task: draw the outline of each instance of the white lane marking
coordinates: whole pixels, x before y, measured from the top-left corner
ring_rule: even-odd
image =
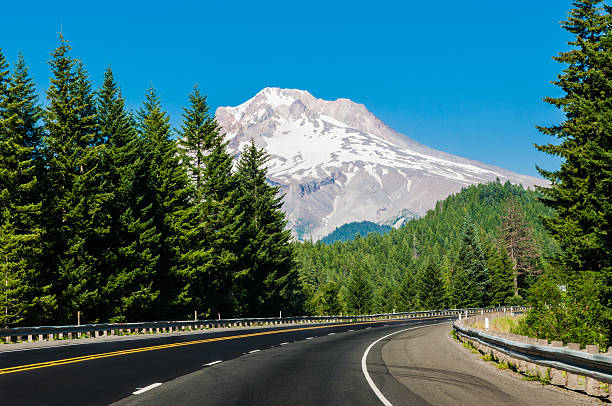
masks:
[[[306,340],[310,340],[314,338],[315,337],[310,337],[306,338]]]
[[[222,362],[222,360],[218,360],[216,361],[211,362],[209,363],[203,365],[205,366],[211,366]]]
[[[332,332],[327,335],[333,335],[336,333]]]
[[[258,352],[261,350],[259,349],[254,349],[256,350],[252,350],[248,352],[249,354],[253,353]]]
[[[132,393],[134,395],[138,395],[143,393],[149,390],[159,386],[163,384],[161,383],[154,383],[152,384],[147,386],[143,388],[141,388],[137,390]]]
[[[288,342],[282,342],[284,343],[280,343],[280,345],[287,345],[290,343]]]
[[[355,331],[352,329],[347,330],[350,332],[351,332]]]
[[[368,383],[373,391],[382,403],[383,405],[388,406],[392,406],[392,404],[382,393],[376,386],[373,381],[368,372],[367,367],[367,358],[368,354],[372,347],[382,340],[393,335],[410,330],[431,326],[445,323],[436,323],[432,324],[404,329],[391,333],[380,338],[375,341],[368,346],[364,353],[361,361],[362,371]]]
[[[366,327],[366,329],[370,329],[372,327]]]

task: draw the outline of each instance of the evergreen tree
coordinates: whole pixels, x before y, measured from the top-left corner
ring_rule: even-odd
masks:
[[[487,258],[487,266],[489,270],[491,281],[491,302],[492,306],[501,306],[505,304],[510,304],[510,298],[519,296],[514,294],[513,285],[514,267],[506,249],[503,244],[498,244],[493,247],[493,252]]]
[[[39,254],[39,242],[41,230],[37,225],[41,207],[37,190],[37,168],[36,149],[40,141],[40,129],[36,123],[40,116],[40,108],[37,103],[34,86],[28,74],[27,68],[21,54],[16,64],[13,74],[9,76],[9,69],[4,56],[0,49],[0,268],[3,281],[0,285],[0,304],[3,308],[0,317],[0,325],[8,326],[18,324],[32,314],[31,309],[36,293],[32,288],[37,274],[37,258]]]
[[[416,289],[419,306],[421,309],[430,310],[440,309],[444,307],[444,300],[445,296],[444,287],[439,265],[430,258],[423,262],[416,276]]]
[[[156,298],[159,291],[155,317],[170,317],[177,313],[183,303],[178,302],[180,287],[179,276],[185,251],[190,248],[181,242],[191,203],[189,199],[192,194],[187,171],[179,153],[177,143],[172,137],[168,114],[162,110],[156,91],[152,88],[147,92],[144,104],[138,115],[138,127],[145,144],[148,170],[150,193],[152,200],[151,214],[153,219],[152,225],[159,235],[158,251],[150,254],[150,258],[158,257],[156,262],[157,268],[155,278],[151,287],[145,287]]]
[[[373,289],[366,273],[360,266],[356,266],[352,271],[348,280],[345,299],[347,309],[350,313],[357,314],[366,314],[371,313],[373,293]]]
[[[562,97],[549,97],[544,100],[565,112],[566,120],[560,124],[548,127],[538,127],[542,133],[553,136],[561,141],[537,146],[539,150],[562,158],[563,162],[557,171],[547,171],[540,169],[540,173],[551,182],[551,187],[539,189],[545,194],[544,203],[555,209],[555,215],[544,219],[545,226],[559,242],[564,253],[561,262],[567,273],[591,272],[605,284],[603,303],[607,310],[606,321],[609,337],[612,336],[612,239],[610,235],[612,215],[612,136],[612,37],[610,33],[612,7],[600,0],[573,0],[573,9],[562,26],[575,37],[570,43],[573,49],[559,54],[555,59],[567,67],[554,83],[563,91]],[[577,276],[576,281],[585,279]]]
[[[406,312],[414,310],[418,307],[417,304],[416,288],[413,280],[414,272],[404,272],[398,286],[397,291],[397,311],[402,312]]]
[[[519,297],[519,277],[526,274],[534,274],[539,273],[537,261],[539,254],[536,250],[536,245],[532,235],[532,231],[525,221],[519,208],[519,204],[515,198],[510,198],[507,204],[506,214],[502,219],[500,238],[504,245],[507,254],[512,262],[513,276],[514,295]]]
[[[250,145],[242,150],[237,167],[236,176],[238,183],[240,211],[243,215],[244,225],[241,236],[241,263],[244,271],[239,280],[243,296],[241,301],[246,305],[247,314],[258,315],[274,314],[281,309],[285,309],[288,314],[291,310],[292,299],[297,289],[298,282],[290,231],[286,229],[287,222],[282,208],[282,196],[279,196],[279,187],[270,185],[266,180],[267,170],[265,166],[268,158],[263,149],[258,149],[252,139]]]
[[[184,306],[188,306],[204,314],[211,314],[211,303],[208,303],[211,280],[210,276],[214,271],[214,264],[213,249],[208,246],[211,240],[207,238],[206,232],[210,230],[207,223],[207,205],[205,195],[206,183],[211,180],[207,178],[206,167],[207,156],[215,143],[215,139],[219,137],[219,130],[215,120],[209,113],[209,108],[206,102],[206,96],[201,95],[196,85],[189,97],[190,105],[184,110],[179,142],[181,156],[189,172],[192,186],[190,199],[191,203],[189,210],[184,215],[184,227],[180,241],[186,248],[181,259],[181,267],[179,271],[182,287],[180,299]]]
[[[201,310],[202,314],[229,316],[236,314],[243,314],[245,310],[238,305],[240,293],[237,292],[236,281],[244,272],[239,264],[239,241],[243,219],[238,206],[239,193],[237,189],[236,176],[232,173],[233,157],[227,152],[227,145],[214,118],[210,116],[206,99],[196,87],[190,96],[190,106],[185,109],[180,133],[182,157],[188,167],[193,186],[191,196],[192,206],[185,216],[182,244],[192,246],[182,258],[183,264],[181,272],[182,289],[181,298],[184,303]]]
[[[184,109],[182,126],[179,132],[180,137],[179,144],[185,155],[184,159],[195,187],[195,201],[199,203],[204,200],[204,184],[206,180],[205,171],[206,156],[213,147],[216,139],[219,137],[219,128],[214,117],[210,115],[209,108],[206,100],[206,96],[201,94],[198,87],[196,85],[193,91],[189,96],[189,107]]]
[[[100,189],[99,158],[103,145],[98,135],[96,124],[95,108],[90,84],[83,66],[69,56],[70,47],[60,34],[60,45],[53,53],[50,63],[52,70],[51,84],[47,92],[48,105],[44,115],[46,133],[43,139],[42,152],[44,156],[44,188],[45,250],[43,266],[47,273],[41,276],[42,285],[53,284],[52,294],[57,297],[58,311],[53,319],[60,322],[74,320],[77,310],[82,310],[89,321],[99,320],[99,311],[105,307],[99,289],[102,282],[96,257],[100,248],[98,237],[107,231],[99,226],[106,214],[100,210],[101,204],[107,197]]]
[[[329,281],[322,285],[317,293],[316,297],[317,297],[315,306],[317,314],[322,315],[339,315],[342,310],[342,305],[339,298],[340,289],[336,282],[332,281]]]
[[[476,228],[469,218],[466,218],[462,226],[461,237],[451,280],[451,299],[455,307],[482,307],[487,305],[489,301],[489,292],[490,282],[484,256],[478,236]]]
[[[151,197],[148,188],[147,150],[143,140],[139,138],[125,109],[125,103],[121,94],[110,67],[105,72],[103,85],[98,94],[96,105],[100,135],[106,144],[102,158],[102,169],[105,175],[103,187],[113,198],[107,201],[103,209],[108,214],[107,223],[109,230],[101,244],[105,249],[101,254],[102,269],[105,271],[103,292],[108,302],[108,316],[111,321],[141,321],[151,317],[152,307],[159,295],[159,290],[155,290],[153,285],[157,268],[159,239],[159,234],[153,225]]]

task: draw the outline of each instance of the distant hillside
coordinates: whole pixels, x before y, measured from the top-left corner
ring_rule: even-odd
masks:
[[[329,244],[306,242],[297,244],[300,276],[310,301],[317,302],[323,293],[320,287],[332,282],[340,288],[340,296],[347,295],[351,274],[357,271],[364,272],[372,290],[371,311],[391,311],[395,309],[409,310],[416,308],[408,300],[400,299],[405,286],[411,285],[417,271],[425,261],[431,260],[440,268],[444,278],[456,259],[462,224],[467,220],[474,224],[478,230],[480,240],[484,247],[493,245],[499,233],[499,228],[509,198],[514,197],[519,205],[525,221],[531,226],[538,252],[551,255],[559,250],[555,241],[546,233],[539,216],[550,216],[553,212],[538,201],[539,193],[510,183],[492,182],[490,183],[470,186],[440,202],[422,218],[406,222],[402,227],[381,235],[374,233],[348,241]],[[527,280],[519,287],[524,290]],[[345,312],[351,307],[345,303]]]
[[[321,239],[322,242],[326,244],[331,244],[338,241],[344,242],[353,240],[357,234],[364,237],[371,233],[383,234],[389,232],[392,228],[386,225],[381,225],[368,221],[364,221],[360,222],[351,222],[335,229],[332,233]]]

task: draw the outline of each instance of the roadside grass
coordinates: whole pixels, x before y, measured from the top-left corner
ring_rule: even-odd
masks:
[[[509,316],[498,317],[490,319],[489,326],[489,331],[494,331],[504,333],[516,333],[518,330],[519,321],[525,316],[523,315],[518,315],[513,317]],[[476,320],[470,324],[470,326],[477,329],[484,330],[485,328],[484,320]]]

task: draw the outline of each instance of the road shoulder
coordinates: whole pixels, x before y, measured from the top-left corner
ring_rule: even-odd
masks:
[[[536,382],[523,381],[518,375],[498,369],[491,363],[487,363],[481,360],[478,354],[473,354],[464,348],[450,336],[450,324],[444,324],[398,334],[386,343],[381,350],[382,359],[389,373],[394,378],[411,392],[421,397],[424,404],[443,405],[467,405],[471,406],[483,404],[494,405],[531,405],[536,404],[540,406],[587,405],[603,404],[599,400],[572,393]]]

